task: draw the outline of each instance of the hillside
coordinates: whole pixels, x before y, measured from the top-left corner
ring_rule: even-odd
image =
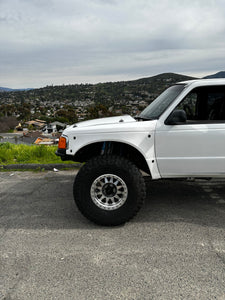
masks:
[[[215,74],[209,75],[203,78],[206,79],[221,78],[225,78],[225,71],[221,71]]]
[[[109,104],[111,102],[119,102],[135,98],[150,101],[167,87],[179,81],[193,79],[193,77],[171,73],[164,73],[156,76],[129,81],[110,82],[95,84],[79,84],[55,86],[48,86],[43,88],[23,91],[13,91],[6,93],[0,93],[0,103],[6,100],[7,98],[12,97],[17,100],[18,99],[30,100],[31,101],[37,99],[49,102],[57,100],[60,101],[81,101],[90,100],[99,103]]]
[[[156,76],[129,81],[111,82],[95,84],[80,84],[53,86],[48,86],[43,88],[23,91],[0,92],[0,117],[7,116],[16,116],[20,121],[24,122],[31,119],[42,119],[48,122],[55,121],[59,121],[63,123],[73,123],[77,120],[79,121],[94,118],[122,114],[127,114],[136,115],[159,95],[163,90],[177,82],[194,78],[192,77],[171,73],[165,73]]]
[[[32,90],[32,88],[20,89],[15,89],[3,87],[0,87],[0,92],[14,92],[23,91],[27,91]]]
[[[0,92],[8,92],[13,91],[13,89],[2,87],[0,87]]]

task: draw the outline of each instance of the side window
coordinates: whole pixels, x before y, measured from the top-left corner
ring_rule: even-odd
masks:
[[[225,120],[225,100],[224,93],[220,92],[216,93],[216,92],[214,93],[208,93],[208,116],[209,120]]]
[[[185,111],[187,116],[187,123],[206,123],[225,122],[225,87],[221,86],[214,86],[210,87],[201,87],[197,88],[190,92],[176,108],[177,109],[181,109]]]
[[[181,109],[185,111],[187,116],[187,120],[195,120],[197,116],[197,109],[196,111],[197,105],[197,94],[196,92],[192,92],[188,94],[182,102],[178,105],[176,109]]]

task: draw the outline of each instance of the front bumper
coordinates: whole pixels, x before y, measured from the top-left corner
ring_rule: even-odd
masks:
[[[66,149],[56,149],[58,150],[54,153],[58,156],[60,156],[62,161],[69,160],[73,160],[71,159],[72,157],[71,156],[66,154]]]

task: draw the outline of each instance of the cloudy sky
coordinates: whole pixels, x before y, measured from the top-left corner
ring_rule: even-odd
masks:
[[[155,75],[166,72],[172,72],[202,77],[225,69],[225,0],[219,0],[78,0],[0,0],[0,86],[15,88],[42,87],[41,86],[74,83],[90,83],[136,79]]]

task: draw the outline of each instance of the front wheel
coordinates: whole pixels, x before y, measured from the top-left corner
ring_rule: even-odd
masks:
[[[145,198],[145,185],[144,180],[140,172],[135,165],[125,158],[117,156],[99,156],[88,161],[81,169],[75,178],[73,190],[75,203],[76,203],[78,208],[84,216],[95,223],[109,226],[122,224],[134,217],[141,207]]]

